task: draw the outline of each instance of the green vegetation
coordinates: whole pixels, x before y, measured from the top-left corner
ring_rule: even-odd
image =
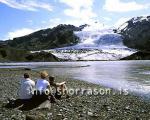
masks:
[[[25,61],[23,62],[36,61],[36,62],[43,61],[50,61],[48,62],[55,61],[59,61],[61,60],[50,53],[43,52],[35,53],[30,53],[29,51],[20,49],[17,49],[6,46],[7,47],[0,47],[0,62],[12,62],[10,61],[20,62]]]
[[[29,52],[25,50],[19,50],[14,48],[8,47],[1,47],[0,50],[0,57],[1,59],[0,60],[4,61],[2,60],[7,61],[26,61],[25,57]]]
[[[41,30],[38,31],[25,36],[19,37],[12,40],[2,41],[0,41],[0,60],[1,62],[8,61],[49,61],[59,61],[61,60],[50,53],[43,52],[35,53],[31,53],[28,51],[33,51],[49,49],[68,46],[76,44],[79,42],[79,38],[74,34],[74,31],[79,31],[83,29],[83,28],[88,25],[83,25],[79,27],[76,27],[72,25],[61,25],[63,24],[59,25],[58,26],[51,29],[50,28]]]
[[[39,50],[50,49],[59,47],[63,47],[73,45],[78,43],[79,42],[79,38],[76,36],[75,36],[73,32],[82,30],[85,26],[85,25],[78,27],[76,27],[72,25],[61,25],[63,24],[59,25],[58,26],[51,29],[50,28],[48,29],[41,30],[28,35],[16,38],[15,38],[12,40],[6,41],[9,43],[7,43],[10,47],[22,49],[29,50]]]
[[[53,62],[57,61],[61,61],[61,59],[60,59],[53,55],[53,54],[42,51],[43,52],[35,53],[30,53],[25,56],[26,60],[29,61],[42,62],[40,61],[44,62],[49,61]]]

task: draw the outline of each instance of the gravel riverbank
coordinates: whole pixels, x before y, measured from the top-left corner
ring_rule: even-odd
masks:
[[[77,80],[70,79],[65,76],[56,76],[56,80],[59,81],[66,81],[68,86],[69,90],[73,89],[77,91],[67,99],[63,98],[55,103],[51,105],[51,109],[36,109],[28,111],[21,111],[17,109],[8,109],[2,106],[7,103],[7,98],[17,98],[17,91],[19,87],[20,80],[23,75],[25,72],[29,72],[31,74],[31,78],[35,81],[38,77],[38,73],[36,71],[30,70],[32,71],[27,71],[23,69],[19,68],[21,69],[0,69],[0,95],[1,93],[0,102],[0,120],[25,120],[27,116],[31,117],[35,120],[45,120],[43,119],[50,120],[85,120],[120,120],[149,120],[150,118],[150,105],[149,101],[144,101],[142,98],[131,95],[130,94],[126,95],[126,93],[117,91],[97,85]],[[95,89],[100,90],[102,92],[96,95],[92,94],[91,93],[90,89],[95,90]],[[108,95],[105,90],[111,90]],[[84,89],[84,92],[79,91],[79,89]],[[74,94],[77,92],[79,94]],[[35,118],[38,117],[40,118]]]

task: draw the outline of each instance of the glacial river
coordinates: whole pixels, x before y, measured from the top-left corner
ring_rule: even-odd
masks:
[[[12,68],[25,67],[29,68],[30,67],[33,69],[46,69],[55,75],[67,75],[68,78],[72,78],[102,85],[103,86],[109,87],[117,89],[126,89],[132,92],[149,97],[150,95],[150,61],[146,61],[140,60],[142,61],[103,61],[73,62],[42,62],[22,63],[0,63],[0,68]]]

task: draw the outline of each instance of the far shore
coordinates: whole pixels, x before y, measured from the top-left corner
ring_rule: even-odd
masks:
[[[1,93],[0,104],[0,118],[1,120],[6,119],[12,119],[25,120],[26,115],[39,116],[39,115],[43,116],[43,120],[49,120],[53,119],[58,120],[64,119],[65,120],[82,120],[86,119],[93,120],[103,120],[108,119],[114,120],[125,119],[136,119],[138,120],[143,119],[148,120],[150,117],[150,105],[149,101],[146,101],[139,97],[129,94],[127,95],[118,91],[111,89],[113,92],[110,94],[100,94],[96,95],[92,94],[91,95],[87,94],[74,94],[69,96],[71,97],[67,99],[63,97],[62,99],[57,101],[57,103],[52,104],[51,108],[50,110],[46,109],[38,110],[34,109],[29,111],[22,111],[15,109],[7,109],[3,107],[2,106],[7,103],[7,98],[17,98],[17,91],[19,87],[19,85],[20,79],[25,72],[27,72],[31,74],[31,78],[35,80],[37,79],[39,75],[37,71],[31,70],[26,71],[28,70],[18,68],[12,69],[4,68],[6,69],[0,69],[0,89]],[[62,76],[56,75],[56,80],[59,81],[66,81],[67,83],[68,88],[75,89],[83,88],[86,89],[100,89],[105,90],[110,89],[99,85],[89,83],[82,81],[76,80],[71,78],[67,78],[67,76]],[[114,92],[117,94],[112,94]]]

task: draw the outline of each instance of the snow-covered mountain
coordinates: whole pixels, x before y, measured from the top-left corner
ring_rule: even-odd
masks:
[[[131,19],[126,22],[121,26],[119,27],[118,32],[120,32],[121,36],[122,34],[124,38],[123,40],[123,43],[127,46],[131,48],[136,49],[147,52],[150,52],[150,16],[138,16],[140,17],[135,17]]]
[[[77,44],[73,46],[66,47],[53,49],[49,50],[44,50],[52,53],[59,58],[71,60],[118,60],[122,58],[130,55],[134,53],[135,51],[124,46],[122,40],[122,36],[119,34],[115,33],[113,29],[111,28],[105,28],[99,29],[97,26],[96,29],[92,26],[86,26],[82,31],[74,32],[74,34],[80,38],[80,43]]]
[[[79,37],[81,41],[79,44],[72,46],[61,48],[60,48],[53,50],[53,54],[58,57],[61,58],[65,59],[78,60],[118,60],[122,58],[130,55],[134,53],[135,51],[124,46],[122,41],[122,37],[120,34],[114,33],[113,29],[109,28],[97,29],[93,29],[93,27],[92,26],[88,26],[81,31],[75,32],[75,34]]]

